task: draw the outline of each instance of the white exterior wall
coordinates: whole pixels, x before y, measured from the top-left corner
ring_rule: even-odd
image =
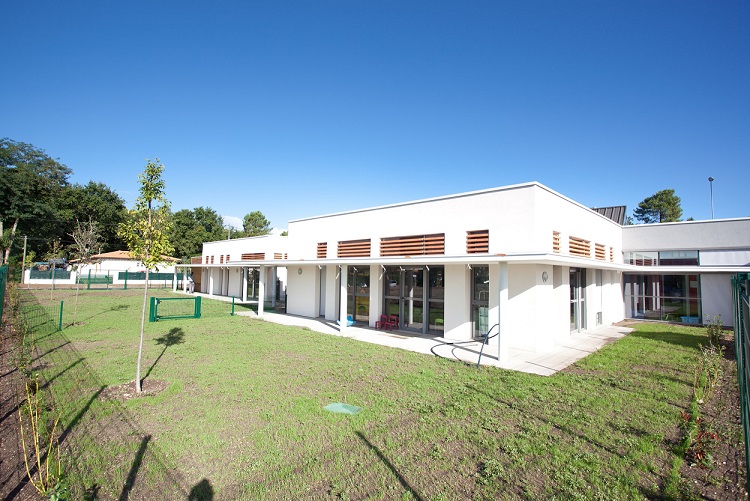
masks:
[[[750,250],[750,217],[749,218],[732,219],[637,225],[623,227],[623,246],[626,251],[687,250],[731,249],[735,251],[745,251],[742,255],[747,256],[746,251]]]
[[[445,269],[444,308],[444,337],[451,339],[464,340],[470,340],[472,336],[471,307],[471,277],[469,268],[465,265],[447,265]]]
[[[720,315],[723,325],[730,326],[733,324],[733,303],[731,279],[732,274],[704,274],[700,276],[700,284],[701,290],[703,322],[707,323],[713,320],[715,316]]]
[[[316,300],[317,290],[319,286],[319,280],[317,276],[319,271],[317,266],[306,265],[302,266],[293,267],[288,275],[288,287],[289,295],[287,301],[287,313],[297,315],[314,318],[318,317],[318,310],[319,304]],[[302,273],[297,272],[301,269]]]

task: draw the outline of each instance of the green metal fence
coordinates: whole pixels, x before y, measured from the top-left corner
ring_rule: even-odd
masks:
[[[746,455],[746,463],[750,464],[750,393],[750,368],[748,364],[750,360],[750,273],[741,273],[732,277],[733,295],[734,323],[735,344],[740,395],[740,408],[744,432]],[[750,473],[747,482],[747,488],[750,492]]]
[[[0,323],[3,316],[3,311],[6,285],[8,278],[8,265],[4,265],[0,267]]]

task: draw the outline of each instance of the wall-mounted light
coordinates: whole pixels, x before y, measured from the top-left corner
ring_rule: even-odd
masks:
[[[543,282],[546,283],[548,279],[548,275],[547,271],[543,271],[541,277]]]
[[[303,271],[302,268],[298,268],[297,272],[299,276],[300,275],[304,272]]]

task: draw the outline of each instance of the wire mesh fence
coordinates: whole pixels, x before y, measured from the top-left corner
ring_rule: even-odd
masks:
[[[40,391],[44,391],[49,412],[59,415],[59,439],[64,467],[72,481],[70,487],[72,499],[188,499],[190,488],[182,477],[174,472],[174,465],[169,465],[164,454],[119,401],[106,397],[108,388],[103,384],[78,348],[77,342],[72,342],[60,328],[61,305],[42,305],[32,291],[19,290],[18,315],[25,333],[24,340],[32,350],[30,372],[38,377]]]
[[[750,463],[750,368],[748,364],[750,360],[750,273],[740,273],[732,277],[735,345],[737,360],[738,380],[740,392],[740,408],[744,433],[747,463]],[[748,479],[747,487],[750,492],[750,475],[747,475]]]
[[[8,265],[2,265],[0,268],[0,322],[3,317],[3,313],[5,293],[6,286],[8,279]]]

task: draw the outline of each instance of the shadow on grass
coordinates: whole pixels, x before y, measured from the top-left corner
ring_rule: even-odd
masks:
[[[204,478],[197,484],[193,486],[189,494],[188,501],[212,501],[214,498],[214,494],[213,489],[208,479]]]
[[[150,367],[140,382],[142,382],[149,376],[155,366],[160,360],[166,351],[168,347],[184,343],[184,336],[185,334],[182,328],[176,327],[171,329],[170,329],[168,333],[156,339],[155,341],[157,345],[163,345],[164,347],[162,351]]]
[[[119,501],[125,501],[129,499],[130,493],[134,486],[137,475],[142,463],[148,444],[151,439],[151,435],[145,435],[143,438],[130,469],[125,483],[119,497]]]
[[[631,337],[666,343],[693,349],[698,349],[701,344],[708,344],[708,338],[679,332],[660,331],[656,332],[649,332],[639,331],[635,330],[627,336]]]
[[[382,462],[396,477],[403,488],[415,499],[420,501],[424,499],[416,492],[408,482],[382,452],[378,447],[373,444],[366,438],[362,432],[357,431],[356,434],[368,447],[371,450],[375,453]]]

